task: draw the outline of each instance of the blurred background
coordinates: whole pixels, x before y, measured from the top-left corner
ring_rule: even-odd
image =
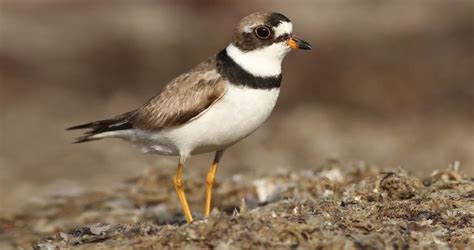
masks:
[[[52,193],[73,193],[85,189],[107,188],[152,167],[171,173],[175,171],[177,158],[142,154],[126,142],[110,140],[77,145],[70,144],[79,133],[65,131],[66,127],[116,115],[133,109],[142,104],[170,80],[226,46],[239,19],[255,11],[270,10],[283,13],[293,21],[296,34],[313,45],[313,51],[293,51],[284,62],[284,77],[281,97],[274,113],[264,126],[254,134],[227,151],[217,179],[239,174],[243,176],[262,175],[276,168],[299,169],[316,168],[329,159],[362,160],[386,168],[403,168],[420,176],[426,176],[434,170],[459,161],[463,171],[474,175],[474,2],[470,0],[356,1],[331,1],[313,0],[291,1],[178,1],[20,0],[0,2],[0,214],[13,211],[32,199]],[[208,154],[195,157],[188,162],[185,173],[188,178],[204,178],[213,155]]]

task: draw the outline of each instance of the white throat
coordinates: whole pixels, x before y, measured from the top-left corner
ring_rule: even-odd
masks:
[[[232,58],[236,63],[246,71],[257,77],[267,77],[278,76],[281,72],[281,68],[282,62],[285,56],[290,50],[289,46],[284,42],[280,42],[256,50],[244,52],[237,47],[232,44],[229,44],[226,49],[228,56]]]

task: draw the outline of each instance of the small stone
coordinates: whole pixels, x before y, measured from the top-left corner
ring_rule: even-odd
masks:
[[[67,241],[69,237],[67,233],[61,232],[60,231],[59,236],[65,241]]]
[[[112,226],[110,225],[95,224],[90,227],[90,232],[95,235],[100,235],[105,232],[112,228]]]

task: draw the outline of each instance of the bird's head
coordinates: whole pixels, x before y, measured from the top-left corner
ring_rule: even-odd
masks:
[[[270,12],[257,12],[244,17],[239,23],[234,31],[232,42],[226,49],[229,56],[246,71],[256,76],[264,77],[275,76],[281,74],[281,63],[287,53],[292,49],[297,49],[310,50],[312,45],[298,38],[293,35],[293,25],[289,19],[280,13]]]

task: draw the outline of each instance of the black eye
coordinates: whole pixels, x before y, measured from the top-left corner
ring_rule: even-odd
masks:
[[[270,36],[271,35],[270,28],[266,26],[260,26],[256,28],[255,29],[255,33],[258,38],[263,39],[268,39]]]

